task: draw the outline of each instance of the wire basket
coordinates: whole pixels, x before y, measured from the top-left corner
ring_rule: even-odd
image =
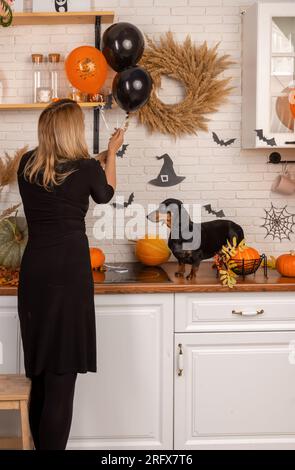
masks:
[[[241,259],[243,260],[235,260],[236,266],[232,268],[231,268],[234,273],[238,275],[242,275],[244,277],[247,275],[255,274],[258,269],[261,265],[263,261],[264,273],[265,277],[267,277],[267,258],[264,254],[259,257],[261,258],[247,260]]]

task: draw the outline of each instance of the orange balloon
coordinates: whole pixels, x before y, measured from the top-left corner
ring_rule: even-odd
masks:
[[[291,106],[289,102],[289,97],[290,96],[287,95],[283,96],[277,97],[276,104],[276,113],[280,121],[287,129],[294,130],[294,119],[291,110]]]
[[[65,66],[67,76],[71,84],[80,91],[84,93],[93,94],[98,93],[106,80],[107,76],[107,63],[105,58],[101,51],[94,47],[90,46],[82,46],[73,50],[66,59]]]

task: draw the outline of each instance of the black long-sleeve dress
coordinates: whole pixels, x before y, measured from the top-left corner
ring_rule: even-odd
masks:
[[[29,240],[21,264],[18,294],[18,308],[23,346],[26,376],[31,377],[45,371],[60,373],[74,372],[78,373],[93,372],[97,371],[96,352],[96,338],[93,279],[90,261],[88,240],[85,231],[85,218],[89,205],[89,195],[97,203],[107,203],[113,196],[114,190],[107,182],[105,174],[99,162],[91,158],[66,163],[64,170],[76,170],[69,175],[61,185],[55,186],[49,191],[37,184],[28,182],[24,177],[23,170],[33,152],[27,152],[21,160],[18,172],[18,182],[29,231]]]

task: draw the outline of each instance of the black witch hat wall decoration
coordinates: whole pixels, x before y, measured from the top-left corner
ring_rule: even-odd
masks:
[[[155,157],[159,160],[164,160],[161,170],[157,178],[150,180],[149,184],[156,186],[163,187],[167,187],[174,186],[182,182],[185,178],[185,176],[180,176],[176,175],[171,157],[167,153],[159,157]]]

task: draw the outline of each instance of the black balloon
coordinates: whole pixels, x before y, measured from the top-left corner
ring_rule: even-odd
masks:
[[[112,25],[106,30],[103,36],[103,47],[102,51],[108,63],[115,71],[119,72],[128,67],[136,65],[142,56],[144,51],[144,37],[140,30],[135,26],[130,23],[125,22],[121,22]]]
[[[124,110],[128,112],[136,111],[137,110],[146,104],[150,96],[152,88],[152,80],[148,72],[137,66],[135,67],[131,67],[124,70],[116,75],[113,82],[113,91],[112,89],[113,96],[118,105]]]

